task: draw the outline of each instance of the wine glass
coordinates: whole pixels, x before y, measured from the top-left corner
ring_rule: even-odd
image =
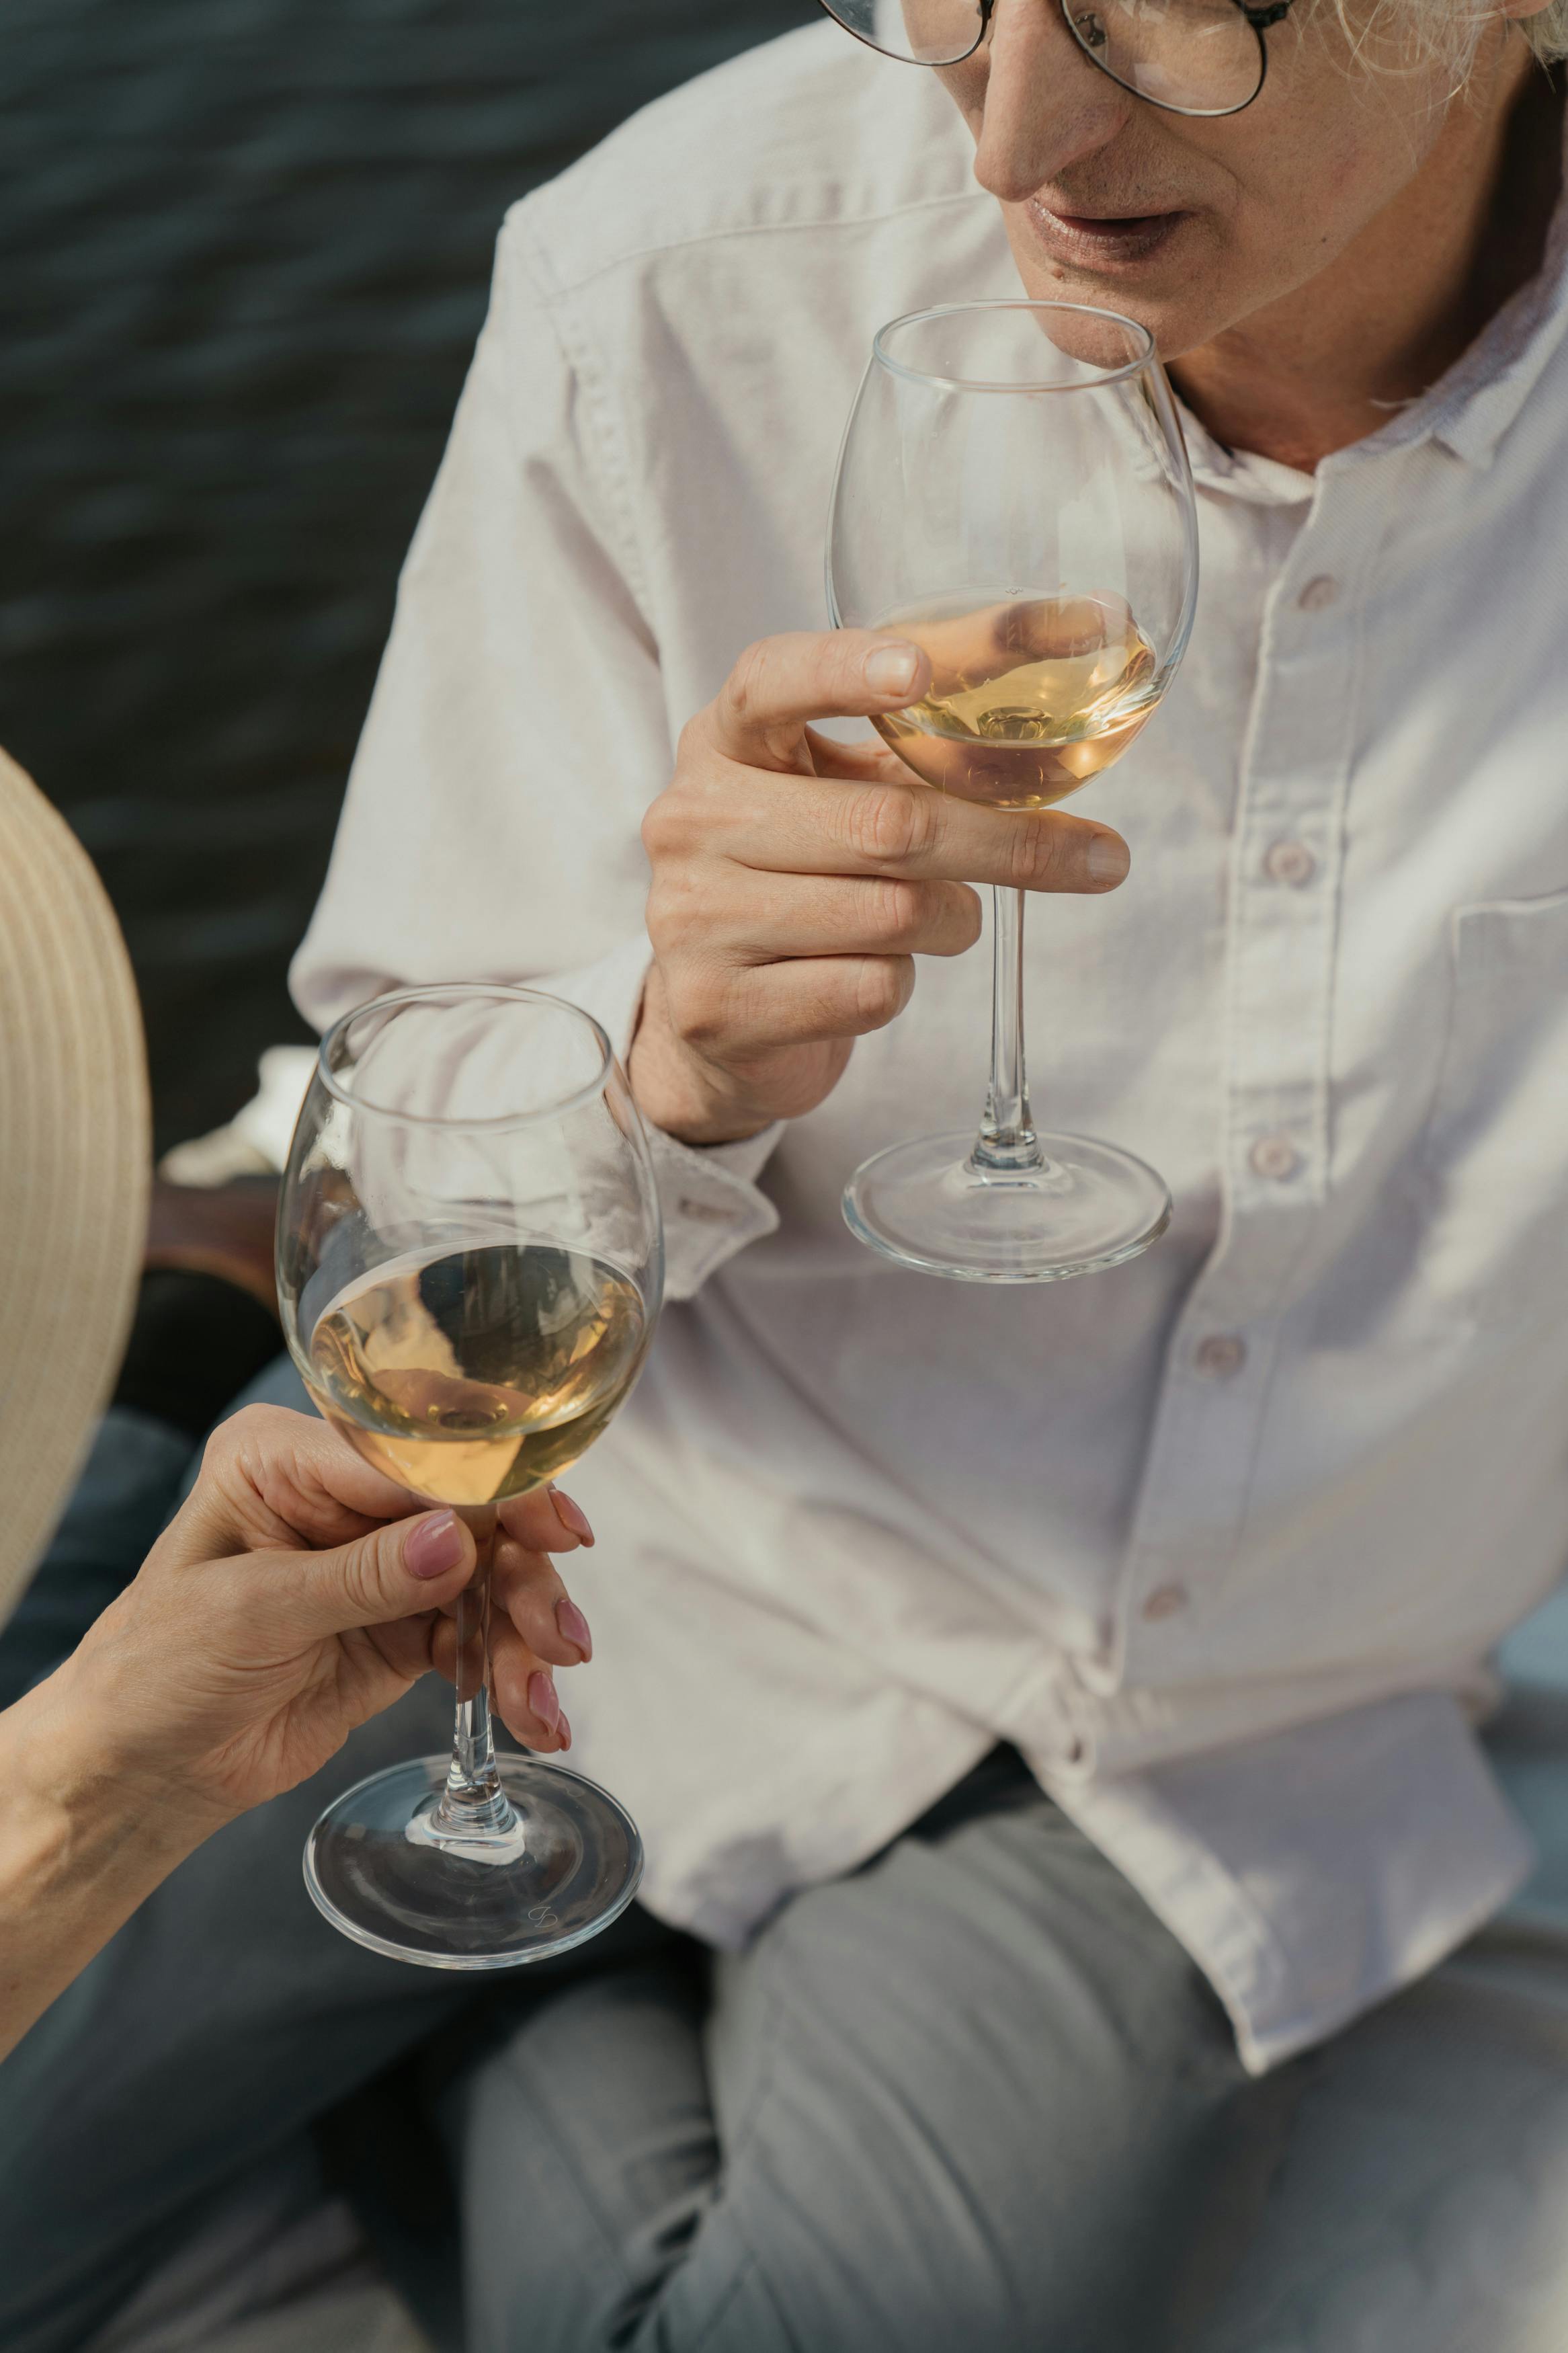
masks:
[[[661,1296],[663,1240],[647,1138],[603,1029],[578,1008],[532,989],[479,984],[412,988],[380,997],[342,1018],[325,1037],[292,1143],[279,1212],[279,1293],[286,1339],[314,1402],[369,1462],[427,1503],[454,1505],[475,1533],[479,1565],[457,1608],[457,1730],[451,1757],[416,1758],[359,1782],[321,1814],[306,1846],[306,1881],[318,1907],[346,1935],[374,1950],[426,1966],[481,1970],[564,1951],[610,1923],[636,1893],[643,1856],[637,1827],[615,1799],[581,1776],[535,1757],[496,1755],[489,1715],[489,1572],[499,1502],[550,1482],[597,1437],[629,1393],[648,1348]]]
[[[1048,808],[1117,760],[1151,718],[1185,651],[1197,593],[1196,520],[1191,474],[1175,406],[1148,332],[1131,320],[1087,306],[1013,300],[950,305],[898,318],[878,333],[840,453],[828,528],[827,591],[833,625],[892,630],[928,651],[933,677],[919,702],[874,722],[889,744],[926,785],[1005,812]],[[957,1279],[994,1282],[1047,1282],[1120,1263],[1146,1249],[1170,1222],[1171,1196],[1158,1173],[1131,1154],[1092,1138],[1036,1131],[1026,1082],[1022,995],[1022,891],[994,892],[994,1016],[990,1089],[979,1134],[944,1133],[894,1145],[864,1163],[846,1188],[845,1217],[858,1239],[902,1265]]]

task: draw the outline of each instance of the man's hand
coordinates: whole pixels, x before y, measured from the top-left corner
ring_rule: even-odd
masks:
[[[355,1727],[391,1704],[432,1666],[451,1674],[457,1644],[451,1609],[476,1564],[473,1535],[452,1512],[420,1512],[417,1500],[377,1473],[323,1422],[277,1408],[253,1407],[223,1424],[209,1441],[196,1487],[133,1581],[95,1624],[71,1659],[30,1698],[60,1724],[60,1738],[129,1799],[151,1832],[164,1820],[173,1843],[192,1845],[219,1822],[295,1785],[321,1768]],[[547,1488],[502,1504],[492,1567],[494,1689],[499,1710],[516,1736],[539,1750],[571,1746],[550,1672],[589,1655],[588,1630],[547,1557],[592,1541],[577,1506]]]
[[[918,698],[931,680],[929,658],[910,641],[864,631],[765,638],[742,654],[718,698],[684,729],[673,781],[650,808],[642,831],[653,871],[647,921],[655,954],[629,1068],[635,1094],[647,1115],[664,1131],[696,1145],[738,1139],[820,1103],[843,1073],[856,1038],[890,1023],[913,992],[915,955],[956,955],[973,944],[982,928],[977,884],[1097,893],[1115,887],[1128,871],[1127,847],[1110,828],[1057,812],[998,812],[931,791],[881,745],[845,746],[816,734],[812,720],[889,712]]]

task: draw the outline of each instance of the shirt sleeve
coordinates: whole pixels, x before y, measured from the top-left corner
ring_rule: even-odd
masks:
[[[526,981],[566,996],[599,1018],[623,1057],[630,1041],[650,954],[643,922],[647,876],[639,829],[646,806],[667,784],[674,754],[655,632],[645,608],[631,498],[595,415],[605,388],[585,384],[567,355],[552,301],[530,271],[524,206],[502,231],[488,315],[441,467],[401,575],[393,628],[352,773],[324,888],[289,976],[296,1004],[320,1028],[386,987],[460,977]],[[701,1152],[658,1134],[653,1139],[666,1222],[668,1295],[687,1297],[729,1256],[778,1224],[756,1181],[779,1131]]]

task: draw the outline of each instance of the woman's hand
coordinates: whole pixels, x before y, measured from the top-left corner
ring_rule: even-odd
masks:
[[[131,1585],[96,1623],[71,1659],[36,1694],[79,1747],[84,1728],[100,1772],[133,1795],[142,1820],[205,1831],[314,1774],[356,1726],[395,1702],[430,1667],[453,1672],[456,1632],[450,1611],[476,1563],[472,1534],[451,1511],[417,1513],[415,1499],[372,1469],[324,1423],[279,1408],[253,1407],[223,1424],[209,1441],[195,1488]],[[517,1736],[541,1750],[571,1745],[550,1672],[588,1656],[588,1631],[546,1556],[592,1540],[578,1508],[548,1488],[502,1504],[495,1555],[493,1651],[497,1707]]]
[[[226,1820],[304,1780],[330,1759],[352,1730],[402,1695],[424,1671],[455,1664],[453,1607],[476,1562],[472,1535],[452,1512],[416,1513],[415,1499],[374,1471],[321,1421],[277,1409],[252,1408],[224,1424],[209,1442],[195,1488],[131,1585],[100,1618],[69,1661],[0,1715],[0,2059],[176,1864]],[[511,1729],[536,1748],[570,1746],[549,1671],[588,1656],[588,1631],[546,1556],[593,1540],[578,1507],[549,1488],[502,1504],[494,1566],[494,1659],[498,1701]]]
[[[942,795],[921,785],[889,749],[832,743],[812,730],[812,719],[890,712],[920,696],[931,681],[931,658],[907,640],[848,630],[763,639],[740,659],[720,695],[683,732],[673,781],[649,809],[643,832],[652,871],[647,924],[655,953],[629,1067],[635,1094],[655,1125],[691,1144],[733,1140],[816,1107],[839,1081],[857,1037],[887,1025],[910,1000],[916,955],[956,955],[975,943],[982,924],[975,883],[1053,892],[1107,892],[1127,873],[1127,848],[1110,828],[1058,812],[1003,812]],[[964,640],[962,667],[973,680],[975,647]]]

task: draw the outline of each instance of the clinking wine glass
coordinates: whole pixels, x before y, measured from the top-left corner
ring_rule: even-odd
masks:
[[[834,485],[826,580],[833,625],[895,631],[930,654],[933,678],[922,701],[875,722],[887,743],[928,786],[1005,811],[1041,810],[1062,801],[1118,759],[1151,719],[1184,654],[1194,610],[1197,574],[1195,501],[1178,414],[1149,333],[1134,321],[1085,306],[1017,300],[945,306],[900,318],[880,330],[847,427]],[[1171,1196],[1158,1173],[1130,1153],[1092,1138],[1036,1130],[1026,1076],[1022,992],[1023,892],[994,892],[994,1016],[990,1084],[980,1132],[926,1135],[879,1153],[856,1171],[843,1201],[850,1229],[889,1260],[931,1273],[989,1282],[1047,1282],[1120,1263],[1147,1248],[1170,1222]]]
[[[286,1338],[313,1400],[369,1462],[428,1504],[456,1506],[475,1533],[479,1565],[458,1605],[456,1732],[452,1757],[416,1758],[358,1783],[322,1813],[306,1847],[306,1882],[320,1910],[351,1938],[387,1955],[428,1966],[470,1969],[511,1966],[569,1948],[605,1926],[632,1900],[643,1858],[636,1825],[612,1797],[563,1766],[495,1751],[489,1709],[489,1570],[499,1503],[552,1480],[597,1437],[631,1390],[650,1344],[662,1291],[662,1233],[647,1142],[626,1083],[600,1027],[574,1007],[534,990],[478,984],[407,989],[366,1004],[327,1033],[294,1136],[279,1212],[279,1289]]]

